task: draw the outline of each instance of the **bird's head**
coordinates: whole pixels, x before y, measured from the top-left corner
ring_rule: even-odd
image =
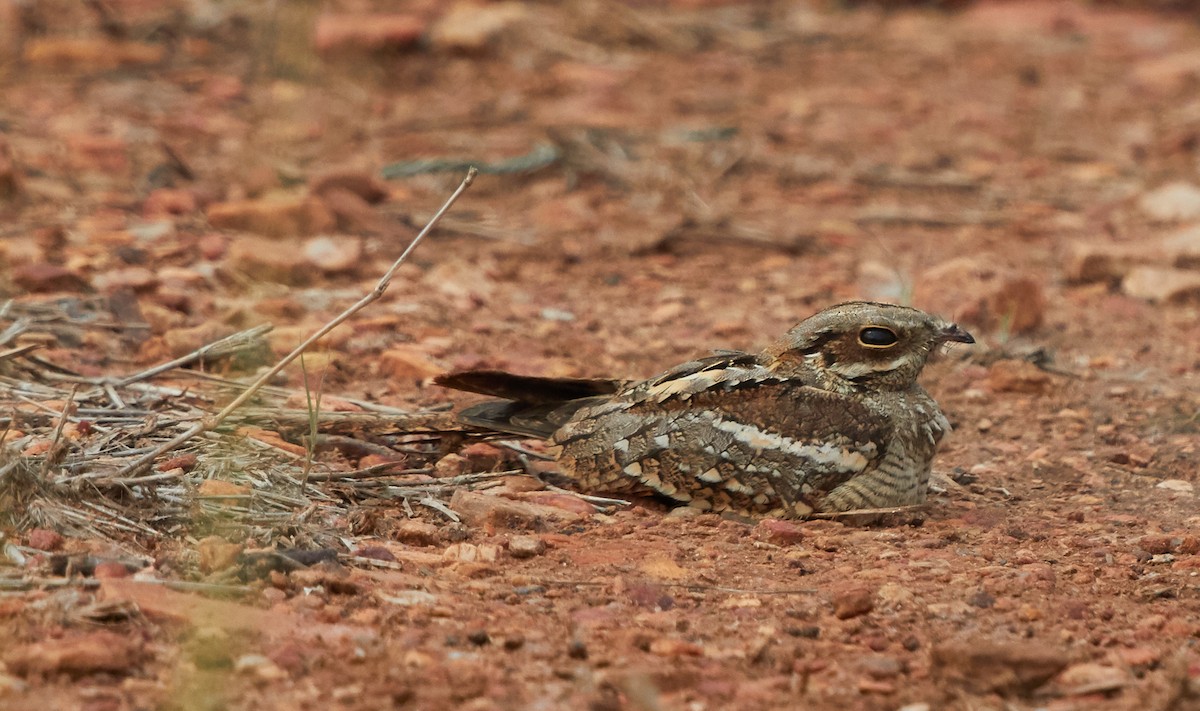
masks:
[[[931,355],[947,342],[974,343],[974,337],[955,324],[914,308],[873,302],[855,301],[837,305],[821,311],[798,324],[766,352],[774,364],[783,368],[803,363],[853,389],[903,390],[912,386]]]

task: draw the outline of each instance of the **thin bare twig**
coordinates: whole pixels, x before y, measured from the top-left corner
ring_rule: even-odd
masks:
[[[555,458],[543,452],[536,452],[526,448],[512,441],[496,441],[495,445],[502,448],[508,449],[516,453],[527,457],[544,461],[554,461]]]
[[[172,470],[138,477],[120,478],[98,477],[93,480],[95,486],[125,486],[142,485],[182,478],[178,470]],[[86,479],[91,477],[84,475],[72,479]],[[225,496],[215,496],[212,498],[231,498],[226,494]]]
[[[42,348],[42,344],[30,344],[16,347],[0,352],[0,361],[8,360],[19,357],[38,349]],[[0,334],[0,343],[4,342],[4,334]]]
[[[139,584],[159,584],[167,589],[179,592],[192,592],[217,595],[240,595],[253,593],[255,588],[248,586],[172,580],[164,581],[146,580],[148,581],[139,581]]]
[[[806,518],[811,519],[835,520],[843,518],[851,518],[872,515],[898,514],[912,512],[920,512],[928,507],[924,504],[915,504],[895,507],[856,509],[846,511],[824,512],[815,512],[808,514]]]
[[[79,587],[85,589],[93,589],[102,586],[102,581],[95,578],[65,577],[25,577],[21,578],[0,578],[0,590],[22,591],[45,588]],[[139,585],[154,585],[181,592],[193,592],[224,595],[253,593],[254,589],[248,586],[215,584],[198,582],[157,580],[138,580]]]
[[[383,568],[393,570],[403,570],[403,565],[398,562],[379,559],[355,555],[343,556],[343,560],[347,562],[363,566]]]
[[[605,507],[612,506],[628,506],[632,503],[626,500],[585,494],[567,489],[543,482],[548,490],[556,493],[567,494],[576,497],[594,505]]]
[[[222,410],[214,416],[205,418],[189,429],[121,470],[117,477],[130,477],[151,465],[157,457],[174,449],[198,435],[216,428],[236,410],[253,397],[255,393],[312,345],[359,311],[383,296],[395,274],[415,248],[474,181],[477,171],[472,168],[459,186],[386,272],[372,291],[314,333],[256,380]]]
[[[719,592],[731,594],[754,595],[810,595],[817,594],[819,590],[811,588],[793,588],[771,589],[743,588],[702,584],[687,583],[655,582],[654,584],[662,588],[671,588],[699,592]],[[597,581],[547,580],[543,579],[534,581],[536,585],[563,587],[604,587],[611,583]]]
[[[0,345],[8,343],[29,328],[31,321],[26,318],[19,318],[0,333]],[[0,316],[4,316],[14,302],[8,299],[0,310]],[[19,347],[13,350],[29,349],[24,352],[37,349],[42,346],[34,344],[29,346]]]
[[[319,416],[325,376],[328,371],[328,366],[321,369],[320,376],[317,383],[315,398],[310,385],[310,380],[305,359],[301,354],[300,361],[303,378],[306,407],[306,412],[308,416],[308,435],[305,444],[305,456],[299,491],[302,491],[307,487],[315,460],[318,443],[319,423]]]
[[[273,329],[272,324],[263,324],[258,326],[239,332],[205,345],[183,356],[117,380],[115,384],[119,386],[125,386],[139,381],[148,379],[162,373],[210,357],[215,357],[244,348],[248,344],[260,339]]]
[[[458,514],[449,508],[443,503],[433,498],[432,496],[427,494],[426,496],[417,502],[418,503],[441,513],[455,523],[459,523],[461,520]]]
[[[51,441],[51,445],[44,461],[41,474],[43,479],[48,478],[50,469],[58,458],[57,454],[61,441],[62,434],[77,392],[78,385],[72,387],[69,395],[65,401],[56,427]]]
[[[311,473],[308,477],[308,482],[350,480],[400,476],[405,475],[430,474],[434,471],[431,467],[402,469],[398,471],[393,470],[398,466],[402,466],[404,462],[396,461],[382,463],[358,470],[342,472],[325,472]]]

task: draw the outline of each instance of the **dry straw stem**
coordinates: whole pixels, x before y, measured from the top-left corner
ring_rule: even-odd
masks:
[[[250,385],[243,392],[216,415],[204,418],[195,425],[175,438],[149,452],[118,472],[117,478],[127,478],[132,477],[151,465],[156,458],[176,448],[197,436],[214,429],[251,398],[269,381],[316,342],[362,309],[382,297],[398,269],[418,245],[473,182],[478,170],[471,168],[461,183],[381,278],[374,289],[357,302],[319,329]]]
[[[270,324],[264,324],[232,335],[206,345],[186,355],[120,379],[115,384],[121,386],[125,386],[148,379],[169,371],[210,357],[214,358],[238,351],[261,338],[273,328]]]

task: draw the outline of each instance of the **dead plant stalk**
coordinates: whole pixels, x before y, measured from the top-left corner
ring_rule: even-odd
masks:
[[[257,379],[216,415],[204,418],[188,430],[144,455],[118,472],[117,478],[131,477],[149,466],[160,456],[171,451],[195,437],[216,428],[234,412],[251,398],[268,382],[316,342],[364,308],[383,296],[398,269],[418,245],[473,182],[477,174],[476,168],[470,168],[466,176],[457,188],[385,273],[372,291],[319,329]]]

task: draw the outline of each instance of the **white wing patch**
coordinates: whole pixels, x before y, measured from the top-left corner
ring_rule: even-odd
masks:
[[[716,371],[705,371],[678,378],[672,379],[649,388],[646,393],[649,398],[660,403],[677,395],[686,400],[694,393],[701,392],[713,386],[725,372],[723,369]]]
[[[718,385],[731,385],[752,380],[761,380],[775,377],[764,368],[725,367],[701,371],[680,377],[673,378],[649,387],[645,392],[646,399],[661,403],[674,397],[686,400],[695,394],[709,390]]]
[[[838,471],[855,472],[864,470],[868,463],[868,457],[864,452],[871,455],[874,445],[870,444],[861,451],[855,451],[831,442],[827,442],[816,444],[806,443],[775,433],[764,431],[752,425],[718,418],[713,421],[713,428],[732,434],[735,439],[759,451],[773,449],[826,466]]]

